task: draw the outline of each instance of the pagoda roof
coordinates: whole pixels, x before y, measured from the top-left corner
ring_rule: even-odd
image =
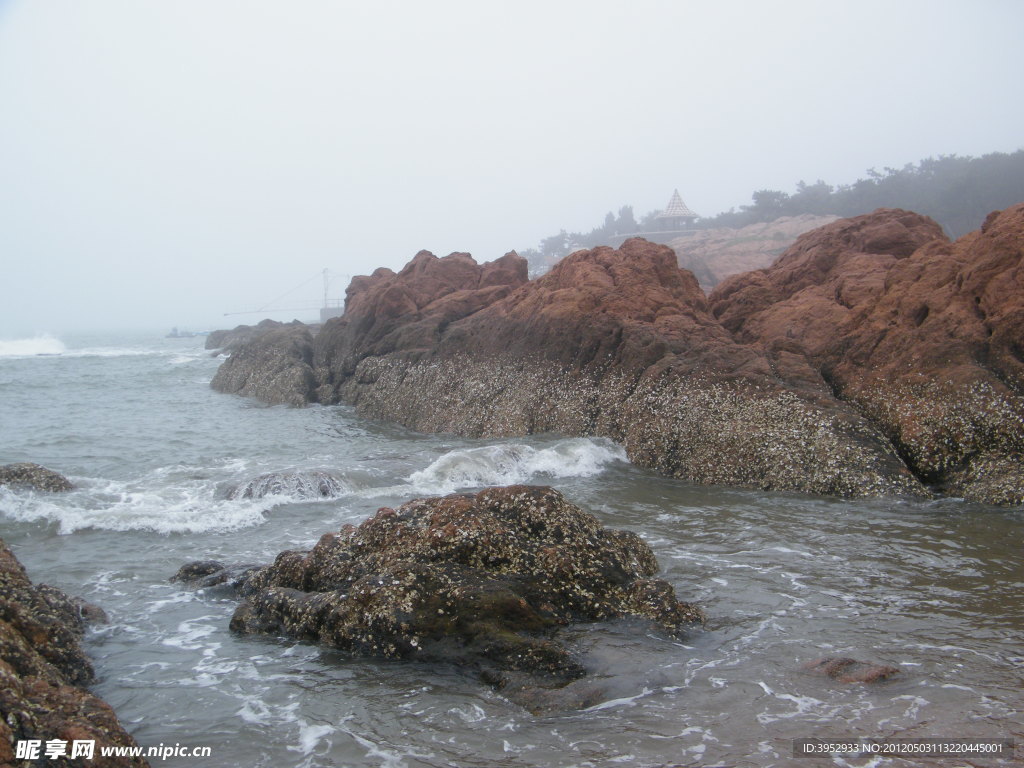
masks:
[[[656,216],[656,218],[680,218],[684,217],[691,218],[698,218],[698,215],[686,206],[679,193],[677,188],[673,194],[665,210]]]

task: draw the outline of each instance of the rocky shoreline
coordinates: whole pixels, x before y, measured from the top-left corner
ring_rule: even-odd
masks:
[[[392,420],[417,430],[476,436],[509,436],[543,432],[608,437],[624,445],[631,461],[688,482],[807,492],[845,497],[948,494],[1000,505],[1024,503],[1024,273],[1024,204],[990,215],[981,230],[951,243],[932,220],[907,211],[884,209],[808,232],[770,267],[728,278],[707,297],[669,248],[639,240],[572,254],[541,278],[528,282],[525,262],[513,253],[481,266],[465,253],[439,258],[422,251],[399,273],[384,269],[353,280],[347,292],[346,314],[325,324],[316,337],[302,326],[277,327],[235,348],[211,382],[214,389],[292,405],[349,403],[367,417]]]

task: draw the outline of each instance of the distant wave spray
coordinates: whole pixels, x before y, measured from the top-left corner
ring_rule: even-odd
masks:
[[[49,334],[39,334],[33,337],[11,340],[0,340],[0,358],[11,357],[25,357],[59,355],[63,354],[66,350],[64,343],[59,339]]]

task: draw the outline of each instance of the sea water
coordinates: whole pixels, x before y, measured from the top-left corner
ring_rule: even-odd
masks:
[[[506,440],[472,440],[423,434],[359,418],[348,407],[269,407],[208,388],[220,360],[203,348],[203,340],[130,335],[40,337],[0,341],[0,463],[35,461],[69,476],[76,489],[63,495],[0,489],[0,532],[38,583],[49,583],[104,607],[111,621],[89,630],[84,643],[98,671],[93,690],[113,706],[126,727],[143,747],[209,747],[211,758],[169,757],[153,764],[237,766],[440,766],[917,765],[921,759],[862,758],[793,760],[794,738],[1024,738],[1024,580],[1023,513],[959,501],[847,501],[799,495],[689,486],[629,465],[621,448],[607,441],[548,435]],[[412,498],[510,483],[550,484],[608,525],[635,531],[647,541],[680,598],[701,604],[709,623],[678,639],[631,620],[570,628],[563,635],[604,691],[603,701],[585,710],[533,715],[459,670],[436,665],[360,659],[286,639],[234,636],[227,627],[236,601],[168,582],[182,563],[211,557],[229,563],[267,563],[282,549],[310,547],[322,534]],[[339,478],[334,498],[230,498],[231,489],[271,471],[326,471]],[[842,683],[803,671],[802,665],[821,656],[844,656],[895,666],[900,674],[879,684]],[[1010,760],[972,755],[940,765],[1009,765]]]

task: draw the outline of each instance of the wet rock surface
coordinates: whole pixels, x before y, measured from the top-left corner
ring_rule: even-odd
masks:
[[[658,567],[651,551],[636,534],[603,528],[594,517],[571,504],[559,492],[547,487],[511,486],[468,494],[413,500],[396,509],[383,508],[361,524],[324,535],[310,552],[283,551],[272,565],[251,572],[235,586],[244,598],[231,620],[231,628],[239,633],[283,635],[365,656],[456,664],[530,707],[545,708],[567,698],[553,692],[584,676],[585,667],[558,639],[557,630],[570,624],[637,616],[673,636],[703,617],[697,608],[677,600],[672,586],[654,577]],[[210,562],[187,565],[189,580],[217,578],[219,564]],[[565,696],[580,697],[580,687],[574,687]]]
[[[111,708],[84,688],[94,677],[93,669],[80,644],[87,620],[103,620],[102,611],[51,587],[33,584],[24,569],[4,542],[0,539],[0,765],[14,765],[16,741],[60,739],[70,743],[74,740],[95,740],[95,759],[88,764],[99,766],[144,766],[148,763],[141,758],[99,756],[100,746],[136,746],[134,739],[122,728]],[[66,756],[44,761],[47,765],[66,766],[82,764]]]
[[[870,215],[838,221],[803,235],[772,267],[727,278],[707,297],[669,248],[633,238],[617,249],[603,247],[571,254],[542,277],[527,283],[525,262],[513,254],[480,266],[464,253],[439,259],[423,251],[399,273],[383,269],[350,284],[345,316],[329,321],[315,340],[287,344],[268,335],[241,350],[219,370],[213,386],[275,402],[349,403],[367,417],[391,420],[421,431],[499,437],[545,432],[608,437],[623,445],[633,462],[691,482],[851,496],[950,494],[996,504],[1024,504],[1024,278],[1021,267],[1024,213],[1024,204],[990,216],[981,229],[951,244],[932,220],[907,211],[881,209]]]
[[[68,479],[54,471],[37,464],[25,462],[0,466],[0,486],[5,485],[15,488],[21,488],[46,492],[61,492],[70,490],[74,487]]]

